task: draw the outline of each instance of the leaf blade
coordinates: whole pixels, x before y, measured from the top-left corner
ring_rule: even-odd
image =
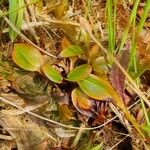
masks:
[[[58,106],[59,116],[62,121],[68,121],[72,119],[73,119],[73,115],[68,106],[69,105],[63,104],[59,104]]]
[[[15,45],[14,43],[14,48],[12,58],[15,63],[20,67],[26,70],[31,71],[38,71],[43,61],[41,53],[36,48],[31,46],[30,44],[24,43],[16,43]]]
[[[76,88],[71,92],[71,96],[72,102],[74,106],[80,113],[89,117],[93,117],[93,112],[92,114],[91,107],[92,109],[94,104],[93,101],[89,100],[89,97],[80,90],[82,89]]]
[[[87,110],[89,110],[91,105],[90,104],[89,100],[87,96],[88,95],[86,95],[81,91],[77,88],[73,90],[71,94],[73,105],[75,106],[79,105],[80,108]]]
[[[75,45],[71,45],[67,47],[59,54],[60,56],[61,57],[65,57],[63,58],[67,57],[71,57],[79,55],[83,53],[84,52],[79,46]]]
[[[88,96],[93,98],[97,100],[102,100],[113,96],[109,93],[112,92],[113,92],[113,90],[111,86],[110,86],[108,82],[92,74],[90,74],[85,80],[78,82],[79,86],[85,94],[89,95]]]
[[[46,63],[42,66],[42,70],[44,74],[45,74],[47,78],[54,82],[59,83],[61,83],[63,79],[63,78],[58,71],[48,64]]]
[[[127,99],[127,96],[124,90],[125,82],[125,77],[123,73],[121,71],[117,66],[118,65],[113,64],[110,70],[109,80],[111,84],[118,93],[122,98],[127,105],[129,99]],[[121,58],[117,57],[117,58],[120,63],[125,70],[127,69],[129,56],[129,50],[124,50],[126,51],[123,51],[121,56],[119,57]]]
[[[81,65],[77,67],[70,71],[68,75],[67,76],[67,80],[75,82],[78,82],[86,78],[87,76],[88,78],[88,76],[91,72],[92,71],[92,67],[91,66],[87,64],[82,64],[84,65]]]

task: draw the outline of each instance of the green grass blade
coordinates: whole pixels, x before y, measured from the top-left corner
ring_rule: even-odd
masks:
[[[11,13],[15,12],[19,10],[32,4],[35,4],[36,1],[34,2],[34,1],[27,4],[23,5],[23,6],[16,9],[10,10],[12,11],[2,12],[1,10],[0,14],[0,18],[4,17],[10,14]]]
[[[109,45],[109,49],[111,53],[112,55],[115,47],[114,29],[113,17],[112,13],[113,15],[112,4],[112,0],[108,0],[107,3],[107,7],[106,5],[107,9],[108,23],[108,31]]]
[[[9,16],[9,20],[15,25],[17,18],[17,11],[10,13]],[[9,11],[11,11],[15,9],[17,9],[17,0],[12,0],[14,1],[10,0],[9,1]],[[14,35],[15,37],[14,33],[15,33],[13,29],[10,27],[9,30],[9,36],[12,41],[14,40]]]
[[[150,0],[147,0],[144,10],[143,14],[142,14],[140,22],[137,29],[137,35],[140,33],[144,25],[146,19],[150,10]]]
[[[141,32],[144,25],[146,19],[148,15],[148,13],[150,9],[150,0],[147,0],[144,10],[142,14],[141,19],[137,28],[136,35],[135,33],[135,38],[133,43],[130,56],[128,69],[130,69],[131,65],[132,66],[136,52],[136,49],[138,40],[138,36],[140,32]]]
[[[147,108],[146,110],[145,104],[143,100],[144,99],[140,99],[142,108],[145,118],[147,125],[150,125],[150,119],[148,115]]]
[[[24,1],[22,0],[9,0],[9,11],[11,12],[12,10],[13,12],[12,13],[9,13],[9,20],[15,25],[18,30],[22,29],[21,28],[22,23],[23,19],[23,11]],[[14,41],[17,36],[17,33],[13,30],[14,29],[10,27],[9,30],[9,36],[12,42],[13,41]],[[18,10],[19,11],[14,11],[13,10],[20,8],[21,7],[23,8]]]
[[[133,32],[132,48],[131,50],[129,62],[129,68],[128,68],[129,70],[132,65],[134,68],[134,72],[137,73],[137,65],[136,52],[136,48],[138,40],[138,36],[140,32],[141,32],[143,27],[149,11],[150,9],[150,0],[148,0],[145,6],[143,13],[141,17],[141,19],[137,29],[136,33]],[[147,124],[148,125],[150,124],[150,120],[148,116],[148,115],[143,99],[140,99],[142,108]],[[139,86],[138,80],[140,78],[136,78],[137,83]],[[135,26],[135,18],[134,20],[134,28]]]
[[[23,13],[24,9],[23,8],[19,10],[18,11],[18,15],[16,25],[16,27],[20,30],[22,25],[23,19]],[[24,0],[18,0],[18,8],[19,8],[24,6]]]
[[[127,39],[130,28],[131,25],[133,20],[135,19],[133,18],[136,18],[137,9],[139,4],[140,0],[136,0],[133,7],[131,14],[129,18],[127,26],[125,30],[122,35],[122,38],[121,43],[118,50],[120,52],[122,49],[125,43],[125,42]]]
[[[115,49],[116,37],[115,39],[116,35],[117,25],[116,26],[117,18],[116,20],[117,16],[117,0],[112,1],[114,2],[114,13],[112,14],[114,14],[113,18],[114,22],[113,21],[114,25],[114,47]]]

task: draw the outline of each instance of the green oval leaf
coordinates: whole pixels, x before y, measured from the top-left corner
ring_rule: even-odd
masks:
[[[42,56],[38,49],[37,49],[29,44],[25,43],[17,43],[19,44],[14,44],[14,48],[12,58],[15,63],[20,67],[26,70],[31,71],[38,71],[43,61]]]
[[[79,55],[83,53],[84,52],[79,46],[75,45],[71,45],[69,46],[63,50],[62,51],[60,54],[60,57],[71,57]]]
[[[46,77],[52,81],[57,83],[61,83],[63,79],[63,78],[59,72],[51,66],[49,64],[45,63],[42,67],[43,72],[46,76]]]
[[[111,85],[106,81],[92,74],[90,74],[86,79],[79,82],[78,81],[79,86],[83,91],[86,94],[90,97],[91,97],[98,100],[103,100],[109,97],[114,97],[111,95],[115,94],[116,96],[116,92],[113,89]]]
[[[92,67],[91,66],[87,64],[82,64],[84,65],[81,65],[77,67],[70,71],[70,72],[67,76],[67,80],[71,81],[76,82],[80,81],[86,78],[87,77],[88,77],[92,70]]]

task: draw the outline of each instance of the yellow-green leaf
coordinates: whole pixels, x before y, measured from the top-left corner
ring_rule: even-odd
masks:
[[[143,128],[143,130],[147,133],[149,134],[150,132],[150,125],[145,125],[141,127]]]
[[[104,57],[98,57],[97,59],[93,60],[92,65],[92,67],[95,72],[102,73],[106,73],[108,70],[106,62],[104,59]]]
[[[79,46],[75,45],[71,45],[69,46],[63,50],[62,51],[60,54],[60,57],[71,57],[79,55],[83,53],[84,52]]]
[[[17,43],[19,44],[14,44],[14,48],[12,58],[15,63],[20,67],[26,70],[31,71],[38,71],[43,61],[42,56],[38,49],[37,49],[29,44],[25,43]]]
[[[82,64],[84,65],[81,65],[77,67],[70,71],[70,72],[67,76],[67,80],[75,82],[78,82],[86,78],[87,77],[88,77],[92,70],[92,67],[91,66],[87,64]]]
[[[78,81],[79,86],[83,91],[86,94],[90,97],[91,97],[98,100],[103,100],[109,97],[112,97],[113,91],[114,91],[110,84],[106,81],[92,74],[90,74],[87,78],[79,82]]]
[[[46,62],[42,67],[43,72],[46,76],[46,77],[52,81],[57,83],[61,83],[63,79],[63,78],[59,72],[60,71],[58,71],[54,68],[48,64]]]

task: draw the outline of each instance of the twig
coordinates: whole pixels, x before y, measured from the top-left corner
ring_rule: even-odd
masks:
[[[23,24],[22,28],[20,29],[25,30],[26,30],[31,27],[32,29],[32,27],[36,27],[46,25],[48,25],[48,22],[43,22],[41,21],[37,22],[33,21],[35,22],[30,22],[27,24]],[[2,31],[2,33],[6,33],[10,31],[8,30],[10,29],[6,28]]]
[[[41,116],[31,112],[32,111],[26,110],[17,105],[13,103],[8,100],[7,100],[4,98],[0,97],[0,100],[8,104],[10,104],[10,105],[15,107],[21,110],[22,111],[24,111],[24,113],[27,113],[38,118],[42,120],[44,120],[48,122],[52,123],[56,125],[58,125],[62,127],[67,128],[78,130],[79,130],[82,128],[80,127],[75,127],[66,125],[52,120]],[[116,116],[112,118],[103,124],[99,126],[91,128],[85,127],[86,128],[81,127],[83,128],[81,129],[88,130],[95,130],[101,128],[112,121],[118,117]],[[131,108],[139,102],[139,99],[138,101],[134,103],[134,104],[129,107],[129,110]]]
[[[125,137],[113,146],[108,150],[113,150],[116,146],[122,142],[128,137],[130,136],[128,135],[125,136]]]

